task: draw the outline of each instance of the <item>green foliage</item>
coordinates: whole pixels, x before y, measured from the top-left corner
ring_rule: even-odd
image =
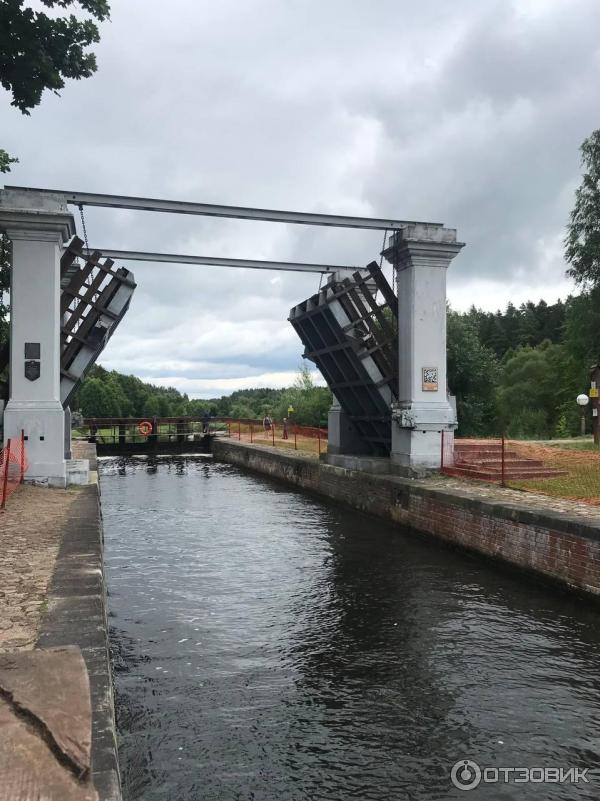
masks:
[[[479,337],[476,320],[470,315],[464,315],[448,310],[447,331],[448,384],[451,392],[456,396],[459,425],[458,434],[462,436],[473,436],[493,432],[495,427],[495,393],[500,371],[498,360],[492,349],[482,344]]]
[[[0,148],[0,173],[9,173],[11,168],[10,165],[14,163],[18,163],[18,159],[10,156],[6,151]]]
[[[238,400],[231,405],[228,416],[239,419],[255,419],[259,416],[257,410],[247,403]]]
[[[121,411],[116,398],[108,385],[98,378],[89,378],[84,383],[79,394],[79,400],[82,412],[87,417],[117,417],[121,416]]]
[[[476,324],[481,344],[494,351],[498,358],[502,359],[506,352],[526,345],[534,347],[546,340],[556,343],[561,342],[565,317],[565,304],[559,300],[556,304],[549,305],[542,300],[537,304],[530,302],[524,303],[518,308],[509,302],[505,312],[484,312],[472,307],[466,315]]]
[[[600,361],[600,285],[576,297],[569,298],[566,315],[564,334],[564,342],[570,354],[581,366],[586,375],[584,386],[587,381],[587,372],[593,363]]]
[[[143,409],[142,416],[151,418],[160,415],[160,407],[159,398],[154,395],[149,395],[145,401]]]
[[[56,93],[64,87],[64,79],[78,79],[90,77],[97,69],[95,54],[87,51],[89,46],[99,41],[99,31],[93,19],[102,21],[108,18],[110,9],[106,0],[41,0],[47,8],[77,6],[89,16],[79,20],[73,13],[66,16],[50,16],[41,11],[37,11],[24,4],[23,0],[0,0],[0,83],[13,97],[12,104],[25,114],[39,104],[44,90],[48,89]]]
[[[565,438],[570,436],[569,428],[566,414],[562,413],[559,417],[554,430],[554,436],[557,438]]]
[[[521,409],[517,409],[511,417],[506,429],[507,435],[514,439],[544,439],[549,437],[550,435],[546,413],[541,409],[535,409],[530,407],[526,407]]]
[[[535,438],[563,437],[578,434],[579,414],[575,399],[577,394],[589,388],[589,367],[600,360],[600,287],[551,305],[544,302],[523,304],[518,308],[510,303],[504,312],[487,313],[472,307],[466,314],[448,310],[447,333],[449,390],[456,395],[460,436],[496,435],[503,432],[515,437]],[[312,373],[306,365],[301,367],[293,386],[284,389],[262,388],[238,390],[229,395],[213,399],[190,399],[173,388],[156,386],[99,366],[93,367],[80,392],[80,408],[85,416],[93,416],[91,408],[109,408],[115,416],[151,417],[202,416],[206,413],[220,417],[262,419],[267,413],[278,422],[288,417],[288,406],[295,408],[291,418],[302,425],[325,425],[332,398],[329,388],[315,386]],[[88,382],[99,379],[109,394],[99,398],[97,389],[89,394],[84,390]]]
[[[162,417],[174,417],[187,415],[201,417],[206,413],[220,417],[230,416],[236,418],[261,419],[267,414],[279,421],[288,416],[288,406],[292,405],[295,411],[293,417],[299,424],[316,426],[325,424],[332,397],[328,388],[315,386],[310,371],[306,368],[301,368],[293,387],[286,389],[261,388],[241,390],[217,399],[191,399],[171,387],[161,387],[146,383],[133,376],[107,370],[96,364],[90,371],[72,405],[73,409],[79,409],[85,417],[105,416]]]
[[[565,257],[570,266],[567,272],[578,283],[585,286],[597,286],[600,282],[600,130],[596,130],[581,144],[582,164],[584,171],[580,187],[576,190],[575,204],[570,216],[565,243]]]
[[[272,415],[277,421],[288,417],[300,425],[313,426],[326,426],[328,412],[332,402],[332,393],[328,388],[315,386],[312,373],[306,365],[302,365],[292,387],[282,391],[280,398],[274,409]],[[290,406],[295,410],[291,415],[287,412]]]
[[[518,349],[507,357],[501,377],[497,395],[498,418],[501,429],[513,437],[533,437],[546,438],[552,435],[564,410],[560,408],[565,404],[574,404],[576,389],[566,378],[569,372],[564,369],[569,360],[566,347],[546,341],[534,349],[526,346]]]

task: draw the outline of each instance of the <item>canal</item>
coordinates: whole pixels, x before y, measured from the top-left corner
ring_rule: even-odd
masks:
[[[418,536],[204,456],[100,460],[106,563],[123,787],[126,801],[303,801],[310,799],[377,801],[452,799],[598,799],[600,758],[600,610],[585,601],[569,597]],[[470,793],[451,785],[450,770],[459,759],[471,759],[481,767],[589,768],[589,782],[482,784]],[[459,783],[477,775],[471,765]]]

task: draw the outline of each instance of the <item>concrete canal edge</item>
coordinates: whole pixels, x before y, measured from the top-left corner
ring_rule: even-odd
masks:
[[[454,484],[445,488],[440,481],[406,479],[386,474],[378,475],[326,464],[310,456],[214,438],[213,453],[216,460],[242,466],[316,493],[356,509],[411,528],[445,542],[532,573],[565,588],[600,598],[600,517],[584,516],[573,511],[563,512],[546,510],[527,501],[527,493],[517,502],[513,500],[515,492],[499,490],[484,498],[466,483],[459,488]]]
[[[92,779],[101,801],[120,801],[121,795],[112,675],[109,650],[106,591],[103,564],[103,533],[98,484],[92,484],[81,488],[79,498],[72,508],[71,516],[64,533],[48,595],[48,605],[36,647],[78,646],[85,660],[90,682],[92,713]]]

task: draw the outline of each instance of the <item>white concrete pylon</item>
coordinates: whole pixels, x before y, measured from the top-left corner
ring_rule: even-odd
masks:
[[[409,472],[441,467],[441,431],[454,431],[456,423],[454,410],[448,400],[447,386],[446,325],[446,271],[451,261],[465,244],[456,241],[456,230],[419,224],[408,226],[392,236],[390,245],[382,254],[397,269],[398,315],[399,399],[392,412],[392,462]]]
[[[12,242],[10,390],[9,400],[4,413],[4,438],[19,439],[23,429],[26,439],[25,444],[29,466],[26,476],[29,480],[47,481],[51,485],[66,486],[64,412],[60,399],[60,263],[64,243],[75,234],[74,219],[64,204],[46,195],[21,197],[7,189],[0,193],[0,229],[6,233]]]

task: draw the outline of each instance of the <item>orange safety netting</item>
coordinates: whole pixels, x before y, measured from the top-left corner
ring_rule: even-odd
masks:
[[[7,500],[23,480],[23,478],[28,466],[27,457],[24,444],[24,438],[22,434],[19,439],[9,439],[6,445],[0,452],[0,508],[4,508]]]
[[[453,477],[469,480],[480,480],[499,483],[506,487],[584,502],[591,505],[600,506],[600,447],[589,440],[553,440],[539,441],[513,440],[506,438],[453,438],[445,434],[442,438],[442,472]]]
[[[272,421],[269,427],[265,428],[263,421],[246,419],[239,420],[228,418],[227,423],[229,436],[232,438],[260,445],[270,445],[276,447],[286,448],[314,453],[315,455],[327,452],[327,439],[328,433],[326,429],[298,425],[293,422],[284,423]]]

